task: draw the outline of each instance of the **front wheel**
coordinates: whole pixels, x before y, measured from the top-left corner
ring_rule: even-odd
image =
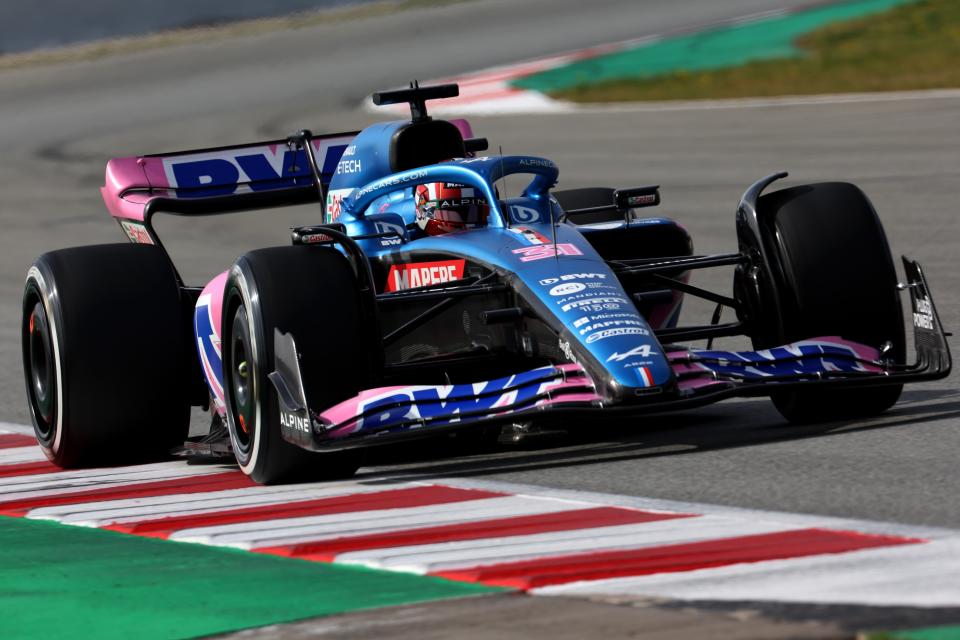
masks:
[[[849,183],[820,183],[789,188],[761,196],[758,202],[758,213],[780,300],[780,330],[768,330],[753,337],[755,347],[762,348],[818,336],[836,336],[877,348],[888,345],[887,356],[899,364],[905,360],[904,327],[894,264],[883,228],[871,203],[859,188]],[[792,422],[806,422],[873,415],[885,411],[898,400],[902,384],[862,388],[797,390],[773,394],[772,400],[782,415]]]
[[[285,441],[281,434],[280,407],[276,392],[267,376],[274,370],[274,328],[295,336],[308,406],[319,411],[361,391],[371,378],[369,351],[379,346],[370,344],[367,319],[363,315],[354,275],[348,261],[335,250],[318,247],[294,246],[256,250],[242,256],[232,268],[226,285],[223,312],[223,365],[228,429],[236,459],[242,471],[261,484],[351,477],[362,463],[362,449],[316,453],[307,451]]]

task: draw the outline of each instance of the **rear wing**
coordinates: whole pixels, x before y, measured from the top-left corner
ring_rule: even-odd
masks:
[[[101,190],[107,209],[121,224],[134,242],[142,242],[145,238],[134,238],[129,227],[144,227],[152,237],[149,221],[152,213],[159,211],[187,215],[205,215],[320,201],[344,151],[358,132],[314,136],[307,131],[287,139],[153,155],[112,158],[106,166],[105,183]],[[307,143],[314,149],[312,155],[306,152]],[[311,161],[316,161],[316,174]]]

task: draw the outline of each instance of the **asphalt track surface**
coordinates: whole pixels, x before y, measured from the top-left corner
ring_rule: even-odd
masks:
[[[521,3],[479,0],[441,8],[330,26],[138,53],[92,62],[8,71],[0,79],[0,363],[0,420],[27,423],[19,358],[19,307],[23,276],[31,260],[46,249],[124,240],[105,212],[98,191],[108,157],[232,143],[282,135],[305,125],[317,131],[350,130],[372,121],[355,107],[371,90],[398,85],[411,78],[441,77],[599,43],[676,30],[800,3],[755,0],[614,2],[535,1]],[[837,179],[855,181],[874,199],[894,249],[923,262],[945,327],[953,329],[960,319],[960,282],[954,265],[959,236],[955,208],[960,175],[960,99],[934,98],[899,101],[698,110],[610,110],[570,114],[472,118],[475,130],[505,151],[552,157],[561,166],[561,186],[663,184],[662,212],[685,223],[701,253],[734,249],[733,211],[743,189],[756,178],[780,169],[791,170],[790,183]],[[408,477],[448,474],[651,497],[952,527],[960,526],[956,454],[960,449],[960,403],[953,378],[908,389],[895,409],[879,419],[806,427],[787,427],[766,400],[732,401],[688,413],[607,425],[581,424],[578,435],[518,450],[413,461],[411,450],[378,457],[370,471]],[[238,253],[258,245],[285,243],[288,223],[316,221],[314,211],[159,223],[187,275],[197,281],[226,267]],[[729,273],[717,273],[697,282],[729,290]]]

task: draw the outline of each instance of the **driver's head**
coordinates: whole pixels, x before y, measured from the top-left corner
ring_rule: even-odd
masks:
[[[455,231],[485,226],[489,212],[489,205],[486,199],[476,194],[476,190],[470,187],[449,183],[432,183],[419,185],[415,188],[416,218],[418,225],[429,235],[439,235]]]

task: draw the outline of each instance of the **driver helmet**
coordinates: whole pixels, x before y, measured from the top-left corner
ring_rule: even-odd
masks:
[[[458,184],[442,183],[419,184],[415,189],[416,219],[418,226],[427,234],[433,236],[461,230],[485,226],[490,208],[486,198],[482,197],[474,188]]]

